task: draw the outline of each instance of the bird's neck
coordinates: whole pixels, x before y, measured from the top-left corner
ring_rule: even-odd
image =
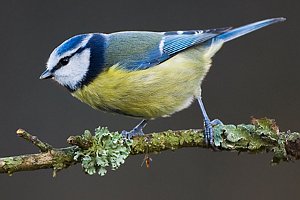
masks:
[[[85,47],[90,49],[90,62],[88,70],[85,76],[76,89],[80,88],[91,83],[104,69],[105,58],[104,58],[106,46],[107,46],[107,40],[105,35],[100,33],[95,33],[97,34],[93,34],[93,35]]]

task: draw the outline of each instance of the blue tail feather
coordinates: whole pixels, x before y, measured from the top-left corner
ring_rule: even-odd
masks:
[[[243,26],[236,28],[233,29],[219,35],[215,38],[221,40],[225,42],[229,41],[244,35],[251,32],[267,26],[272,24],[280,22],[285,21],[285,18],[281,17],[282,18],[274,18],[261,21],[260,21]]]

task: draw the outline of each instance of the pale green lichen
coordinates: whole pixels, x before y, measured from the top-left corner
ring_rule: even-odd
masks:
[[[278,138],[277,144],[278,142],[278,146],[274,147],[273,150],[274,154],[273,158],[271,162],[273,163],[271,164],[277,164],[281,161],[286,161],[287,159],[287,153],[285,147],[286,142],[286,138],[284,134],[280,134],[282,135]]]
[[[4,162],[1,164],[4,169],[6,170],[9,175],[12,175],[15,170],[15,167],[22,164],[22,159],[18,157],[10,157],[6,158],[2,160]]]
[[[144,137],[136,137],[133,139],[132,150],[131,154],[149,153],[150,152],[156,153],[165,150],[175,150],[182,147],[187,146],[204,146],[203,143],[203,136],[199,130],[191,130],[173,131],[170,130],[158,133],[154,133],[147,135]]]
[[[187,131],[183,131],[182,135],[181,133],[181,138],[179,138],[179,144],[182,145],[185,143],[191,143],[193,140],[193,138],[191,134],[189,134],[191,133]]]
[[[214,142],[215,146],[219,147],[223,141],[223,137],[222,136],[224,132],[224,126],[222,125],[218,125],[214,127],[214,133],[213,131],[214,135]]]
[[[171,130],[159,133],[155,133],[141,137],[136,137],[131,141],[124,140],[120,134],[116,133],[111,133],[105,128],[97,128],[94,137],[88,130],[81,137],[82,141],[87,141],[87,143],[92,143],[91,147],[86,150],[81,150],[76,153],[75,159],[80,160],[85,171],[89,174],[97,173],[103,176],[106,172],[106,168],[111,165],[112,169],[117,169],[124,161],[126,157],[130,154],[156,153],[165,150],[173,150],[184,147],[203,146],[207,146],[204,140],[203,132],[199,130],[171,131]],[[281,133],[273,120],[265,118],[261,119],[253,119],[252,124],[228,125],[218,125],[214,127],[214,143],[219,149],[231,151],[235,150],[240,152],[243,151],[251,152],[274,151],[274,157],[272,162],[277,163],[282,160],[287,160],[287,153],[285,149],[286,135]],[[289,137],[298,137],[293,134],[289,134]]]
[[[271,149],[274,153],[274,155],[272,161],[273,164],[276,164],[283,160],[284,161],[288,160],[287,159],[287,153],[285,147],[287,139],[288,135],[290,134],[281,133],[280,134],[279,129],[275,122],[275,120],[264,118],[260,119],[253,119],[252,122],[257,127],[257,131],[256,131],[262,138],[266,138],[268,139],[270,143],[277,144]]]
[[[71,159],[73,154],[74,155],[78,149],[79,148],[65,148],[63,152],[62,152],[55,150],[51,150],[50,153],[54,156],[53,161],[53,177],[55,177],[57,172],[65,168],[66,168],[71,165],[74,160],[72,159]]]
[[[274,152],[274,156],[272,160],[273,163],[277,163],[281,161],[287,159],[287,153],[285,147],[286,142],[288,137],[297,139],[298,134],[291,134],[287,135],[283,133],[279,133],[279,129],[276,125],[275,121],[271,119],[264,118],[260,119],[253,119],[251,125],[241,124],[236,126],[234,125],[218,125],[214,127],[214,139],[215,145],[220,147],[224,149],[232,150],[245,151],[258,152],[262,150],[271,150]]]
[[[256,127],[256,132],[258,135],[266,137],[273,141],[277,141],[279,137],[279,129],[275,122],[275,120],[266,118],[263,118],[259,119],[253,119],[252,122]]]
[[[74,160],[80,160],[83,168],[84,168],[85,172],[91,175],[97,173],[102,176],[106,174],[108,166],[110,166],[112,170],[119,168],[121,164],[123,164],[131,151],[132,140],[124,139],[122,135],[116,132],[111,132],[106,128],[100,127],[95,130],[95,135],[91,135],[90,131],[85,131],[83,135],[82,134],[83,139],[92,141],[92,146],[86,150],[80,149],[75,153]]]
[[[288,131],[285,137],[287,141],[294,142],[299,139],[300,135],[300,133],[296,132],[292,132]]]

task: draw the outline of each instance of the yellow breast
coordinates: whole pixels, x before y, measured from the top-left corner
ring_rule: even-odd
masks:
[[[149,119],[163,116],[167,116],[173,113],[183,109],[189,106],[195,97],[200,95],[200,85],[210,66],[210,56],[205,56],[201,50],[197,49],[191,49],[181,53],[166,61],[156,66],[144,70],[130,71],[122,69],[118,66],[111,66],[108,70],[103,72],[92,82],[88,85],[81,88],[72,93],[72,95],[96,109],[120,113],[127,115]]]

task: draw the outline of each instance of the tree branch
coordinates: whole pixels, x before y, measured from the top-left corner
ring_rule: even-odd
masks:
[[[33,136],[24,130],[23,129],[19,129],[16,131],[17,135],[30,142],[40,149],[41,152],[46,152],[52,149],[53,147],[50,145],[44,142],[43,142],[40,140],[35,136]]]
[[[280,132],[274,121],[269,119],[264,118],[262,119],[252,119],[252,124],[230,125],[219,125],[214,128],[214,141],[219,151],[229,151],[254,153],[265,152],[273,152],[274,156],[272,162],[277,164],[281,161],[286,161],[300,159],[300,133],[294,132]],[[42,141],[23,130],[19,129],[16,133],[26,140],[31,142],[41,150],[41,153],[0,158],[0,173],[5,173],[10,174],[21,171],[28,171],[51,168],[54,170],[54,175],[60,170],[68,167],[77,163],[83,162],[83,160],[73,158],[79,155],[78,151],[83,151],[88,149],[95,148],[95,137],[91,135],[70,136],[67,142],[73,146],[62,148],[54,148],[50,145]],[[148,134],[141,136],[135,137],[130,147],[130,155],[156,153],[167,150],[174,150],[186,147],[194,147],[211,148],[205,143],[202,130],[189,130],[173,131],[169,130],[164,132]],[[99,153],[98,148],[96,153]]]

